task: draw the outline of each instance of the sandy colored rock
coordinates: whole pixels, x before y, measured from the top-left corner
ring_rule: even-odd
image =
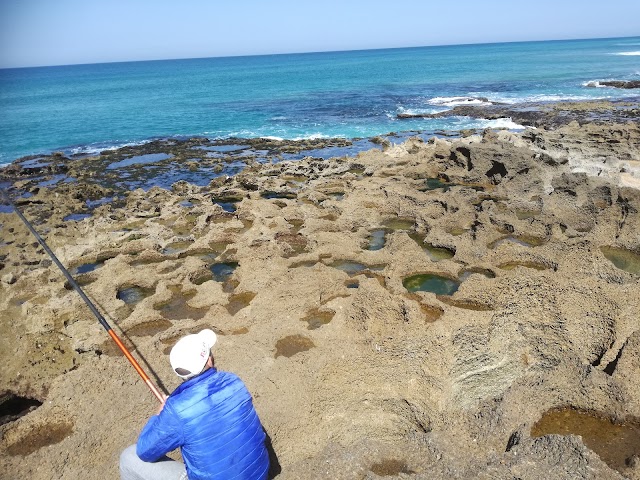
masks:
[[[221,335],[215,350],[217,367],[237,373],[247,384],[281,466],[280,478],[547,478],[638,478],[637,461],[631,455],[626,465],[608,465],[577,436],[551,434],[533,438],[530,429],[550,409],[568,407],[634,426],[640,416],[639,358],[640,258],[640,191],[632,187],[640,175],[639,126],[631,124],[567,126],[555,130],[499,131],[453,139],[414,140],[346,158],[254,165],[235,177],[215,179],[207,188],[178,183],[171,189],[135,190],[77,223],[61,220],[82,200],[80,187],[43,188],[19,205],[69,268],[93,267],[75,277],[162,387],[170,391],[179,384],[168,365],[167,352],[180,336],[207,326]],[[13,214],[0,213],[2,267],[15,273],[16,283],[0,282],[1,358],[0,393],[39,399],[43,406],[2,426],[2,461],[7,478],[116,478],[119,452],[133,442],[155,406],[154,399],[88,311]],[[406,291],[404,279],[423,273],[460,284],[453,295]],[[370,250],[372,231],[384,233],[383,248]],[[236,212],[225,211],[215,198],[234,198]],[[448,250],[442,258],[429,256],[430,247]],[[226,277],[211,266],[225,263]]]

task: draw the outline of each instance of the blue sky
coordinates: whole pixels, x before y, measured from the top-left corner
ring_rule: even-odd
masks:
[[[640,0],[539,0],[535,2],[523,2],[496,0],[459,0],[455,2],[407,0],[384,1],[376,0],[327,0],[312,2],[301,0],[239,0],[226,2],[208,0],[0,0],[0,68],[23,66],[52,65],[138,60],[361,49],[451,44],[556,39],[640,36]]]

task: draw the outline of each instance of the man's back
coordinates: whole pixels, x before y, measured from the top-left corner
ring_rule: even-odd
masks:
[[[265,435],[252,403],[251,396],[242,381],[232,373],[218,371],[212,368],[180,385],[169,397],[160,415],[151,418],[140,435],[137,445],[137,454],[143,461],[155,461],[166,453],[180,446],[190,479],[262,479],[267,477],[269,462],[265,442]]]

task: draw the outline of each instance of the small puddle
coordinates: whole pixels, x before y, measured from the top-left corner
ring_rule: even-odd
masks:
[[[374,251],[382,249],[385,246],[387,230],[385,229],[377,229],[371,231],[368,239],[368,243],[367,250]]]
[[[310,350],[316,346],[311,339],[302,335],[291,335],[280,339],[276,343],[276,352],[274,358],[282,356],[289,358],[299,353]]]
[[[207,308],[196,308],[189,306],[187,302],[196,295],[196,292],[191,292],[183,294],[180,286],[176,285],[168,286],[168,290],[171,291],[172,295],[171,299],[167,302],[165,302],[154,305],[154,308],[160,312],[165,319],[170,320],[180,320],[189,319],[198,320],[204,317],[208,310]]]
[[[529,268],[541,271],[553,268],[549,266],[541,263],[535,262],[523,261],[519,262],[513,261],[515,262],[508,262],[498,265],[498,268],[505,270],[514,270],[518,267],[522,267]]]
[[[314,308],[305,315],[301,320],[307,322],[308,326],[307,327],[308,330],[314,330],[319,328],[327,324],[332,320],[335,315],[335,311],[327,310],[320,311],[318,308]]]
[[[73,213],[63,218],[63,221],[74,221],[79,222],[83,220],[91,217],[91,214],[87,213]]]
[[[145,288],[137,286],[133,286],[129,287],[123,288],[117,290],[116,298],[123,301],[128,305],[134,305],[140,302],[155,293],[155,288]]]
[[[440,178],[426,178],[425,182],[423,187],[418,190],[423,191],[430,191],[439,189],[443,189],[446,193],[453,184],[445,181]]]
[[[177,241],[179,242],[174,242],[168,245],[164,249],[160,250],[163,255],[172,255],[182,253],[186,251],[193,243],[189,241]]]
[[[257,293],[251,292],[244,292],[242,293],[234,294],[229,297],[229,301],[226,307],[227,311],[233,316],[241,310],[248,306],[255,297]]]
[[[234,272],[239,265],[237,262],[222,262],[211,265],[210,269],[213,275],[213,279],[218,282],[224,282],[228,280]]]
[[[214,197],[212,200],[214,204],[218,205],[226,212],[230,213],[234,213],[237,209],[237,204],[243,199],[235,197]]]
[[[155,320],[141,323],[130,328],[125,331],[128,336],[152,336],[162,332],[166,330],[172,326],[171,322],[167,320]]]
[[[424,291],[434,293],[437,295],[451,295],[457,291],[460,284],[458,281],[432,274],[420,274],[405,278],[403,281],[403,286],[410,292]]]
[[[416,225],[415,224],[415,219],[397,217],[399,218],[390,219],[383,222],[384,227],[391,230],[406,231],[414,230]]]
[[[423,187],[419,188],[420,191],[424,192],[436,190],[441,188],[445,193],[452,187],[458,186],[470,188],[479,192],[483,192],[486,188],[484,186],[476,184],[457,183],[451,182],[447,182],[439,178],[427,178]]]
[[[65,175],[55,175],[48,179],[48,180],[37,183],[37,187],[47,187],[52,186],[67,178],[67,176]]]
[[[130,157],[117,162],[111,164],[107,166],[107,170],[115,169],[128,166],[139,164],[145,164],[158,162],[173,158],[173,154],[159,153],[150,153],[152,154],[147,154]]]
[[[436,262],[453,258],[455,256],[455,252],[447,248],[441,247],[437,247],[429,243],[424,242],[425,235],[416,233],[412,233],[408,236],[417,243],[429,257],[431,261]]]
[[[618,268],[629,273],[640,276],[640,255],[634,253],[628,250],[620,248],[607,246],[602,246],[600,249],[605,257],[615,265]]]
[[[80,275],[91,272],[104,265],[104,261],[93,263],[88,263],[80,265],[70,270],[71,275]]]
[[[260,194],[262,198],[267,199],[295,199],[297,198],[297,194],[292,192],[283,192],[265,191]]]
[[[87,199],[85,202],[88,208],[93,210],[94,209],[100,206],[113,202],[115,199],[115,197],[104,197],[99,199],[93,200]]]
[[[208,265],[211,265],[214,261],[220,254],[220,252],[212,251],[208,252],[202,252],[193,254],[194,257],[198,258]]]
[[[622,473],[626,466],[626,461],[635,455],[640,455],[640,423],[636,422],[615,423],[607,416],[600,413],[581,410],[568,407],[552,409],[544,413],[540,419],[531,428],[531,437],[539,437],[550,434],[567,435],[579,435],[586,446],[597,454],[610,467]]]
[[[212,249],[209,251],[199,251],[193,252],[192,256],[201,259],[206,265],[210,266],[214,263],[215,259],[221,255],[225,250],[230,243],[224,242],[211,242],[208,246]]]
[[[195,147],[195,148],[207,151],[220,152],[222,153],[239,152],[239,151],[249,149],[250,147],[246,145],[231,144],[229,145],[221,145],[207,146]]]

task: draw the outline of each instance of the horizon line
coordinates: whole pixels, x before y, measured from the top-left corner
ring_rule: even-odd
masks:
[[[626,36],[576,38],[550,39],[528,40],[521,40],[494,42],[475,42],[455,44],[439,44],[370,48],[362,48],[334,50],[301,51],[247,54],[207,56],[147,59],[127,60],[118,60],[99,62],[90,62],[61,64],[0,67],[0,71],[5,70],[12,70],[38,68],[45,68],[66,67],[115,64],[128,63],[159,62],[185,60],[196,60],[230,58],[260,57],[293,55],[341,53],[387,50],[451,47],[479,45],[495,45],[519,43],[538,43],[564,41],[607,40],[618,39],[640,38],[640,35]]]

